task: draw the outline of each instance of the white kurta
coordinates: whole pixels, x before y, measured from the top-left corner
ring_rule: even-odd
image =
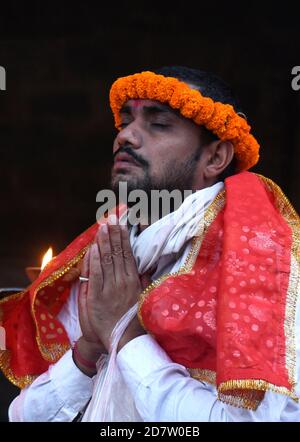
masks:
[[[150,335],[143,335],[132,340],[121,349],[117,356],[117,365],[134,400],[135,406],[143,422],[203,421],[300,421],[300,405],[284,395],[267,392],[262,402],[256,411],[251,411],[224,404],[217,399],[217,393],[214,386],[191,378],[185,367],[173,362]],[[91,396],[93,389],[93,380],[81,372],[73,362],[71,349],[58,362],[50,367],[47,372],[38,377],[30,386],[22,390],[20,394],[11,404],[9,410],[9,421],[72,421],[85,407]],[[174,241],[176,260],[170,261],[170,249],[165,257],[158,253],[158,267],[152,279],[157,279],[161,274],[177,271],[184,263],[191,246],[190,237],[194,234],[191,228],[188,232],[183,232],[187,237],[183,250],[178,258],[176,252],[181,249],[180,243],[182,239],[177,231],[170,232]],[[76,341],[81,335],[78,317],[78,283],[74,283],[68,300],[58,317],[65,327],[71,342]],[[296,316],[297,358],[297,394],[300,398],[300,308],[298,300]],[[205,190],[207,204],[220,189],[220,184]],[[147,263],[140,260],[138,265],[140,273],[147,267]],[[137,241],[134,246],[135,258],[139,253],[140,245]]]

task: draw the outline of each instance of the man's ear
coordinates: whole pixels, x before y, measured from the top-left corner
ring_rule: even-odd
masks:
[[[234,153],[234,149],[233,144],[229,141],[224,141],[218,140],[211,143],[205,148],[206,158],[206,162],[203,173],[205,178],[209,180],[218,176],[223,172],[233,159]]]

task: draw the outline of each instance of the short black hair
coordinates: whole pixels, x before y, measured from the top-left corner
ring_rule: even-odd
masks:
[[[186,83],[190,83],[200,91],[203,96],[209,97],[215,101],[225,104],[231,104],[236,112],[243,113],[239,100],[235,95],[230,86],[222,79],[213,73],[182,66],[165,66],[153,70],[154,73],[176,78]],[[237,161],[235,156],[234,158],[218,178],[223,181],[227,177],[237,173]],[[203,126],[203,139],[205,145],[210,143],[219,139],[217,136]]]

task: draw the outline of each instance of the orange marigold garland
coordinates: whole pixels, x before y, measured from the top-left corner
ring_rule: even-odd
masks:
[[[127,100],[136,98],[155,100],[160,102],[169,104],[172,108],[179,110],[184,117],[191,119],[198,125],[203,125],[222,140],[231,141],[234,147],[238,165],[240,171],[249,169],[257,163],[259,158],[259,144],[250,132],[251,128],[245,119],[236,113],[232,105],[215,102],[210,97],[205,97],[198,91],[189,87],[187,84],[175,78],[156,74],[150,71],[146,71],[117,79],[113,84],[110,91],[110,103],[115,121],[115,126],[119,129],[121,124],[120,111]]]

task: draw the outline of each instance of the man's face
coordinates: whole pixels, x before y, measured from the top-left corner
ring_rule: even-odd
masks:
[[[115,139],[113,147],[114,162],[111,179],[112,189],[116,192],[120,181],[127,181],[127,190],[142,189],[148,193],[152,189],[160,190],[164,189],[171,190],[178,189],[182,191],[193,189],[194,176],[200,155],[200,139],[201,129],[193,121],[183,117],[169,106],[156,101],[138,99],[127,101],[121,110],[122,128]]]

